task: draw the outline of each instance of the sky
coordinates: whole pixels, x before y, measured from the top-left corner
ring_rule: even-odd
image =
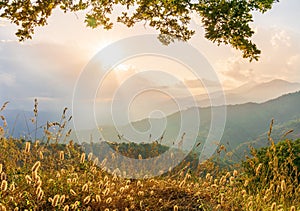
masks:
[[[105,47],[123,38],[139,35],[158,33],[154,30],[141,24],[129,29],[117,23],[112,30],[107,31],[100,28],[94,29],[85,27],[83,13],[71,14],[65,14],[56,9],[48,21],[48,26],[37,28],[32,39],[19,44],[15,35],[16,27],[4,19],[0,19],[0,103],[10,101],[10,108],[32,110],[34,98],[38,98],[41,110],[61,111],[65,106],[72,107],[72,100],[76,83],[79,79],[82,72],[95,55]],[[283,0],[274,5],[272,9],[264,14],[255,13],[252,25],[256,32],[253,40],[263,52],[259,61],[250,63],[241,57],[241,53],[228,46],[218,46],[205,39],[200,19],[194,15],[191,26],[197,32],[188,43],[202,53],[214,70],[224,89],[232,89],[247,83],[269,81],[275,79],[281,79],[293,82],[300,82],[300,26],[299,22],[300,16],[300,0]],[[108,74],[101,90],[102,95],[98,97],[100,90],[96,92],[95,100],[100,102],[99,106],[112,98],[113,90],[118,90],[120,85],[128,79],[144,70],[162,70],[175,78],[168,80],[159,77],[138,75],[139,78],[132,83],[133,88],[146,84],[157,87],[161,92],[145,92],[142,98],[136,95],[131,105],[136,105],[137,109],[142,102],[159,102],[166,98],[173,98],[163,93],[171,90],[179,97],[182,93],[182,87],[186,87],[194,95],[202,93],[201,82],[195,79],[186,66],[180,65],[177,61],[155,56],[150,56],[130,59],[116,66],[113,71]],[[154,109],[150,104],[147,112]],[[106,112],[101,108],[99,112]]]

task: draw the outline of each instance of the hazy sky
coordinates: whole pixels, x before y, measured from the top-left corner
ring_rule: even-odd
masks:
[[[75,83],[82,70],[92,57],[105,46],[124,37],[149,33],[156,33],[154,30],[141,24],[129,29],[122,25],[116,24],[114,29],[109,31],[86,28],[82,14],[64,14],[57,9],[49,20],[49,25],[36,29],[33,39],[19,44],[15,35],[16,27],[5,20],[0,19],[0,103],[9,100],[12,108],[32,109],[33,100],[36,96],[39,100],[41,109],[61,110],[65,106],[70,107]],[[264,14],[255,14],[255,20],[252,25],[255,29],[254,41],[263,52],[259,61],[250,63],[241,57],[241,53],[228,46],[217,46],[204,38],[200,22],[197,17],[193,17],[192,27],[196,29],[196,35],[188,42],[205,56],[216,72],[222,84],[225,89],[233,88],[248,82],[254,81],[259,82],[266,81],[278,78],[294,82],[300,82],[300,26],[299,22],[300,16],[300,0],[283,0],[274,5],[273,9]],[[141,59],[132,63],[128,62],[119,66],[107,84],[107,90],[111,90],[118,86],[117,79],[118,77],[123,79],[139,71],[139,64],[146,63],[147,59]],[[166,82],[144,77],[142,83],[156,84],[165,88],[178,88],[178,84],[174,86]],[[181,78],[192,90],[197,91],[189,74],[174,74]],[[174,69],[176,64],[168,65],[169,69]],[[163,65],[159,68],[168,68]]]

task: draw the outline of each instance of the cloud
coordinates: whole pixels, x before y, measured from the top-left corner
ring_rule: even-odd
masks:
[[[0,72],[0,84],[5,85],[3,86],[11,87],[15,85],[16,83],[15,76],[16,75],[3,72]]]
[[[290,47],[291,43],[290,44],[291,40],[291,39],[287,32],[284,30],[276,30],[276,31],[273,35],[270,40],[271,45],[275,48],[278,48],[282,46],[283,45],[287,45],[285,46]]]
[[[59,110],[66,105],[67,99],[69,99],[68,105],[70,105],[73,89],[78,74],[81,70],[86,62],[79,56],[83,53],[79,49],[75,49],[69,46],[46,43],[22,44],[15,42],[5,42],[0,44],[1,49],[0,54],[0,95],[2,100],[10,100],[13,107],[29,110],[32,106],[32,102],[31,98],[36,97],[42,99],[54,99],[46,103],[43,109]]]
[[[251,81],[261,82],[278,78],[290,81],[296,81],[300,82],[300,58],[299,54],[300,50],[300,45],[299,34],[293,31],[286,29],[281,29],[276,27],[266,28],[258,27],[258,31],[254,41],[262,51],[261,57],[258,62],[255,61],[251,63],[241,57],[237,53],[228,58],[218,60],[216,65],[218,72],[222,74],[223,82],[227,84],[232,83],[239,85]],[[268,40],[271,42],[264,42]]]
[[[221,73],[226,79],[226,80],[230,81],[234,83],[244,82],[250,80],[252,80],[254,76],[253,69],[249,66],[247,66],[242,57],[241,59],[239,55],[228,58],[229,59],[225,60],[218,61],[217,65],[218,69],[221,69]]]

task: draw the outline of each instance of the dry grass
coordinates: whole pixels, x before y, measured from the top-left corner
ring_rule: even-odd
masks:
[[[93,160],[91,155],[84,154],[79,147],[71,141],[66,145],[57,143],[62,139],[67,138],[56,134],[47,133],[49,127],[45,129],[48,142],[42,143],[37,141],[33,142],[5,137],[5,118],[0,117],[4,121],[0,129],[0,210],[106,210],[202,210],[278,210],[285,210],[289,211],[300,210],[300,185],[297,179],[298,173],[297,168],[293,169],[293,174],[289,174],[285,166],[276,166],[276,154],[274,150],[274,142],[270,139],[269,155],[273,162],[268,164],[260,163],[256,157],[247,160],[248,164],[247,170],[253,172],[250,174],[242,168],[228,172],[218,171],[210,160],[198,166],[198,170],[193,173],[184,168],[176,173],[148,179],[124,179],[115,173],[109,174],[97,165],[103,161]],[[65,127],[64,118],[59,124]],[[271,180],[267,179],[269,174],[273,175]],[[295,155],[291,154],[290,159]]]

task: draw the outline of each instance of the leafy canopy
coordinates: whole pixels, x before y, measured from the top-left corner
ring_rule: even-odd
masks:
[[[115,21],[120,22],[129,27],[133,27],[137,22],[142,22],[154,28],[160,32],[158,38],[164,44],[168,44],[177,40],[188,41],[195,32],[189,26],[191,19],[191,14],[196,14],[201,18],[205,32],[205,38],[219,44],[223,43],[228,44],[242,52],[244,58],[249,58],[250,61],[259,59],[260,51],[254,43],[250,39],[254,33],[249,24],[253,21],[252,11],[258,11],[263,13],[270,9],[274,3],[280,0],[200,0],[196,3],[190,0],[35,0],[0,0],[0,17],[7,19],[20,27],[16,33],[20,41],[27,39],[31,39],[34,32],[34,28],[38,26],[43,26],[47,24],[47,20],[54,8],[59,8],[65,12],[87,11],[85,21],[88,26],[94,28],[101,26],[105,29],[111,29]],[[120,10],[116,20],[111,20],[113,11],[116,7],[117,5]]]

